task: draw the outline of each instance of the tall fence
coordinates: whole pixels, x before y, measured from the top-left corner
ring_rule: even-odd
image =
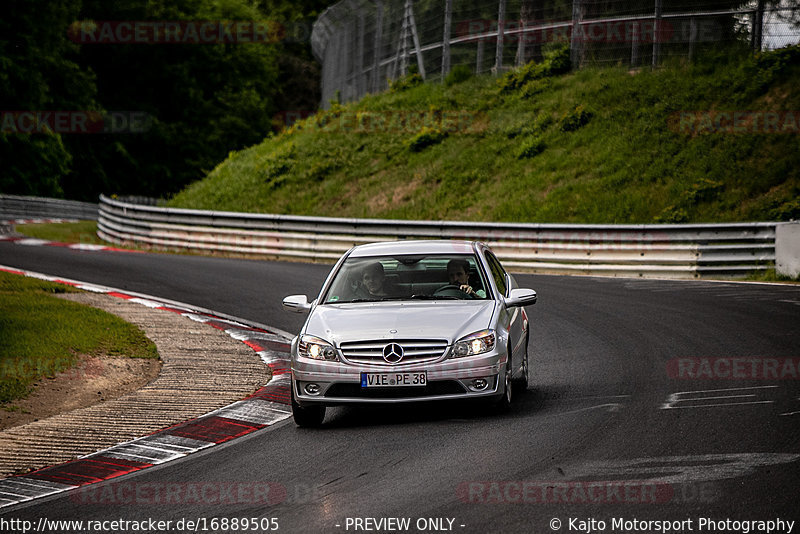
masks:
[[[191,210],[139,205],[101,197],[97,234],[103,239],[118,244],[132,243],[160,248],[239,254],[288,260],[333,262],[353,245],[386,240],[411,239],[465,239],[486,241],[510,269],[518,271],[636,277],[666,277],[679,278],[739,276],[776,266],[776,223],[691,224],[677,225],[572,225],[329,218]]]
[[[540,58],[550,43],[569,43],[573,66],[602,63],[625,64],[633,67],[658,65],[671,56],[691,58],[703,49],[728,44],[759,50],[777,48],[800,41],[797,0],[785,0],[781,2],[720,0],[343,0],[322,13],[314,24],[311,38],[313,53],[322,65],[322,105],[327,106],[331,100],[350,101],[387,88],[389,80],[397,79],[414,69],[425,79],[444,78],[456,65],[466,65],[474,72],[499,72]]]

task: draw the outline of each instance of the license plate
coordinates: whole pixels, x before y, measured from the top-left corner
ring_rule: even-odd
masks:
[[[361,388],[367,388],[392,387],[402,387],[406,386],[417,387],[424,387],[427,383],[427,372],[408,372],[386,373],[373,373],[361,372]]]

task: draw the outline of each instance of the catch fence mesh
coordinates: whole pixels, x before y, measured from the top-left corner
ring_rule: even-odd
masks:
[[[325,108],[333,101],[347,102],[386,89],[390,82],[416,70],[425,80],[444,78],[455,67],[479,73],[498,72],[542,58],[550,46],[569,46],[574,68],[595,64],[620,64],[634,68],[656,66],[673,59],[692,60],[696,55],[731,47],[756,51],[779,48],[800,41],[800,0],[386,0],[342,0],[325,11],[314,24],[311,37],[313,53],[322,65],[322,103]]]

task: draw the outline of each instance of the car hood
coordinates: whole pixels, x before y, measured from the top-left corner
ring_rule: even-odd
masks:
[[[450,343],[468,334],[491,327],[495,304],[493,300],[477,301],[398,302],[331,304],[317,306],[310,317],[304,333],[322,338],[337,345],[342,342],[365,340],[382,340],[424,338],[429,339],[433,338],[446,339]]]

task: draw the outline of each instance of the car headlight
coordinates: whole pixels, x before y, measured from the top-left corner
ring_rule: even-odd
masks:
[[[336,350],[330,343],[318,337],[307,335],[301,337],[298,346],[298,352],[299,356],[311,359],[333,361],[337,360]]]
[[[452,352],[452,357],[456,358],[476,355],[488,352],[494,349],[496,337],[494,330],[483,330],[464,337],[459,340],[454,344]]]

